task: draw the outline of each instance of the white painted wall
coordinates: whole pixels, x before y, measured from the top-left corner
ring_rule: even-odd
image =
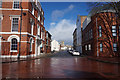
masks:
[[[56,50],[54,51],[59,51],[60,49],[60,45],[58,41],[54,40],[51,42],[51,51]]]
[[[77,45],[76,50],[80,52],[81,54],[82,52],[82,38],[81,25],[81,19],[79,14],[77,17],[76,28],[77,26]]]

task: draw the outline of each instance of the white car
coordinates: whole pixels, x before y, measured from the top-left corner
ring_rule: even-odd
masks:
[[[75,55],[79,55],[81,54],[77,51],[73,51],[72,54]]]

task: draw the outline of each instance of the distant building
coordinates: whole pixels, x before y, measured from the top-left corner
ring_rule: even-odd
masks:
[[[60,45],[58,41],[54,40],[52,40],[51,45],[51,51],[59,51],[60,49]]]
[[[49,53],[51,52],[51,36],[52,36],[47,30],[46,32],[46,42],[45,40],[46,44],[46,51],[44,52]]]
[[[77,28],[76,28],[73,33],[73,49],[76,50],[77,44]]]
[[[77,18],[76,24],[77,30],[77,41],[76,50],[80,52],[81,54],[82,52],[82,33],[83,23],[87,16],[82,16],[78,15]]]

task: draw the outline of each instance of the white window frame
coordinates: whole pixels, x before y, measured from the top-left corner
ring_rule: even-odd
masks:
[[[13,18],[18,18],[18,30],[19,28],[19,17],[12,17],[11,24],[11,32],[19,32],[17,31],[12,31],[13,29]]]
[[[13,7],[11,8],[15,9],[19,9],[20,7],[20,1],[18,0],[13,0]],[[19,2],[19,8],[14,8],[15,6],[14,7],[14,2]]]
[[[12,39],[16,39],[17,41],[17,49],[18,47],[18,40],[16,38],[12,38],[10,44],[10,52],[17,52],[17,50],[12,50]]]

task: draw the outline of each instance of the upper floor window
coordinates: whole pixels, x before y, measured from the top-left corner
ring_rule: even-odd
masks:
[[[19,5],[20,7],[19,2],[20,1],[13,1],[13,8],[15,9],[19,9]]]
[[[40,12],[38,12],[38,19],[40,22]]]
[[[34,7],[32,5],[32,13],[34,16]]]
[[[34,23],[35,22],[32,22],[31,27],[31,34],[33,35]]]
[[[2,0],[0,0],[0,8],[2,8]]]
[[[113,36],[117,36],[117,34],[116,31],[117,33],[116,27],[117,26],[112,26],[112,34]]]
[[[18,32],[18,24],[19,26],[18,22],[19,18],[12,18],[12,32]]]
[[[15,38],[11,39],[11,51],[17,51],[17,40],[18,39]]]
[[[1,28],[2,21],[1,20],[1,16],[0,18],[0,26]]]
[[[100,52],[104,51],[103,50],[103,46],[101,42],[100,44]]]
[[[113,43],[113,51],[117,51],[117,44],[115,43]]]
[[[103,27],[99,26],[99,37],[102,37],[102,28]]]
[[[40,35],[40,26],[38,24],[37,28],[38,27],[37,31],[38,30],[37,34]]]

